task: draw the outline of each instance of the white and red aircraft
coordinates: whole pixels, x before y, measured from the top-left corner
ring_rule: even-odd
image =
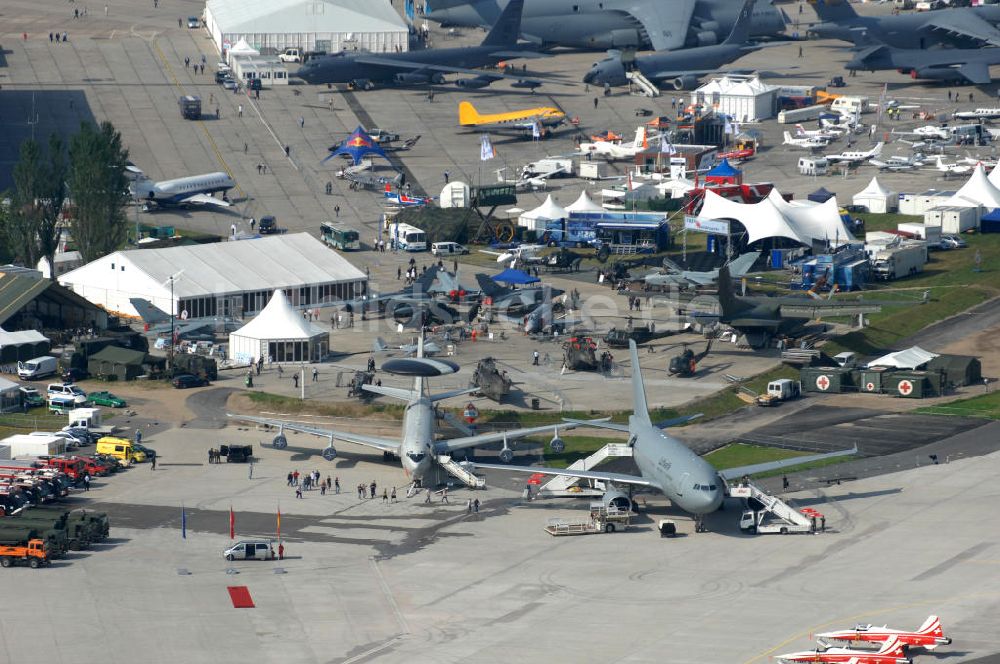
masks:
[[[828,648],[784,654],[775,656],[776,660],[787,664],[815,662],[845,664],[912,664],[912,659],[906,657],[904,653],[904,644],[894,637],[890,637],[878,651],[868,651],[845,648]]]
[[[952,639],[944,636],[940,618],[933,615],[928,617],[921,627],[914,631],[909,631],[893,629],[883,625],[881,627],[868,624],[858,624],[852,629],[815,634],[816,638],[822,641],[832,641],[856,643],[882,643],[894,638],[906,646],[919,646],[931,651],[940,645],[952,644]]]

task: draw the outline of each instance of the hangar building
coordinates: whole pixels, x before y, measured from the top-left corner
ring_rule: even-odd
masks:
[[[364,50],[376,53],[408,50],[408,27],[388,0],[373,0],[361,3],[354,0],[207,0],[204,16],[205,25],[220,52],[225,53],[242,39],[262,54],[277,54],[293,46],[309,51],[323,51],[329,53],[354,50]]]
[[[114,252],[60,277],[60,283],[107,311],[134,317],[139,314],[129,300],[142,297],[166,312],[174,311],[181,319],[214,316],[237,317],[255,315],[263,309],[276,289],[284,290],[292,307],[304,308],[329,304],[356,298],[366,293],[368,276],[336,252],[305,232],[257,239],[155,249],[139,249]]]

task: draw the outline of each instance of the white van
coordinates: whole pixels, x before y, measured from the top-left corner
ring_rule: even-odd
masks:
[[[302,62],[302,49],[295,47],[286,48],[282,53],[278,55],[278,59],[282,62],[293,62],[298,63]]]
[[[74,384],[53,383],[48,385],[47,393],[50,398],[55,396],[71,398],[76,405],[85,405],[88,401],[87,393]]]
[[[238,560],[274,560],[275,554],[271,540],[246,540],[239,542],[224,551],[224,558],[229,561]]]
[[[18,361],[18,375],[21,380],[28,380],[41,378],[56,374],[58,369],[57,358],[50,356],[41,356],[30,360],[22,362]]]
[[[864,96],[842,96],[835,99],[830,107],[831,111],[838,113],[843,116],[855,117],[870,110],[868,97]]]
[[[469,249],[459,243],[453,242],[438,242],[432,244],[431,253],[436,256],[462,255],[469,254]]]

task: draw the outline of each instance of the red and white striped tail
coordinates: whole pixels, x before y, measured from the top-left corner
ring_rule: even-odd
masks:
[[[941,624],[940,617],[932,615],[928,617],[922,626],[918,629],[918,633],[937,636],[943,636],[943,630]]]

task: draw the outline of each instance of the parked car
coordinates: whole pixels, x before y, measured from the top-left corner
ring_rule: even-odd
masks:
[[[80,368],[75,368],[71,367],[62,372],[62,380],[67,383],[73,383],[79,380],[85,379],[90,374],[87,370]]]
[[[173,378],[172,383],[175,388],[180,389],[190,388],[204,386],[209,384],[208,381],[200,377],[189,374],[182,374]]]
[[[200,27],[200,19],[194,16],[190,16],[187,20],[187,25],[189,29],[196,29]]]
[[[102,391],[98,392],[94,392],[89,395],[91,401],[94,405],[111,407],[116,408],[123,408],[127,406],[127,404],[125,400],[107,391]]]
[[[61,429],[63,431],[79,439],[86,441],[86,442],[80,444],[94,444],[102,435],[83,427],[76,427],[68,426]]]
[[[968,247],[966,241],[961,237],[954,235],[942,235],[940,241],[941,247],[945,249],[962,248]]]
[[[279,230],[274,216],[270,215],[265,215],[260,218],[258,225],[258,232],[262,235],[273,234],[278,233]]]
[[[41,395],[37,389],[32,387],[20,387],[22,402],[28,405],[28,407],[46,406],[46,399]]]
[[[235,90],[238,86],[235,80],[230,76],[225,76],[222,81],[222,87],[227,90]]]

